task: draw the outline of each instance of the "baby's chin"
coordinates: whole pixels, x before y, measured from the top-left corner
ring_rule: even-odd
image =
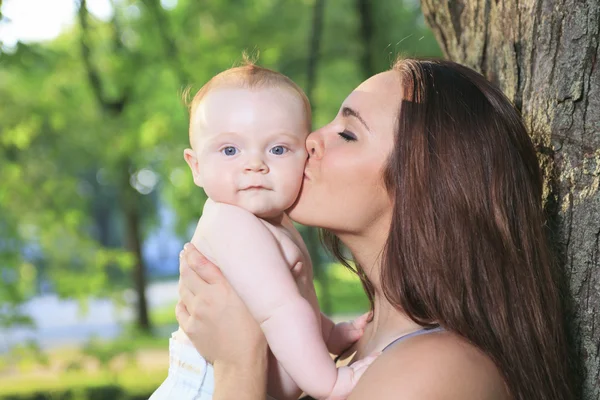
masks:
[[[263,219],[272,219],[281,216],[290,205],[291,204],[284,204],[272,203],[265,199],[260,199],[256,198],[249,201],[243,201],[236,205],[250,212],[256,216]]]
[[[279,207],[269,207],[249,205],[245,207],[241,204],[240,206],[253,214],[258,217],[264,219],[270,219],[275,218],[283,214],[285,210]]]
[[[253,196],[248,198],[240,197],[233,199],[211,198],[215,201],[224,203],[239,207],[249,212],[262,219],[275,219],[284,214],[287,209],[294,203],[289,199],[287,201],[283,199],[274,199],[269,196]]]

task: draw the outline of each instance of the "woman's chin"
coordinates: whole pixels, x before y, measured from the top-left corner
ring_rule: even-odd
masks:
[[[292,204],[290,208],[287,209],[286,212],[290,218],[295,222],[304,225],[310,225],[306,217],[310,216],[305,214],[307,213],[303,211],[303,207],[299,196],[297,200]]]

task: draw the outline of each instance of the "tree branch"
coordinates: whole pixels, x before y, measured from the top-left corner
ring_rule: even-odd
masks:
[[[128,101],[128,94],[130,90],[124,90],[122,95],[118,98],[114,100],[109,100],[104,93],[99,71],[91,61],[91,55],[88,19],[89,15],[86,4],[86,0],[80,0],[78,15],[79,22],[82,30],[80,38],[81,50],[83,59],[86,69],[89,82],[97,100],[103,110],[110,113],[119,114],[124,108]]]
[[[316,0],[313,10],[312,30],[309,43],[309,53],[307,71],[306,94],[311,103],[311,107],[314,109],[313,91],[316,84],[316,74],[319,56],[319,52],[323,22],[323,17],[325,0]]]
[[[368,0],[356,0],[356,6],[359,13],[361,25],[361,34],[363,41],[363,53],[361,57],[361,61],[363,72],[363,78],[366,79],[375,74],[375,69],[373,63],[372,51],[373,37],[373,20],[371,10],[371,2]]]
[[[187,85],[192,80],[185,70],[179,58],[179,51],[176,41],[172,35],[169,21],[162,8],[157,0],[142,0],[146,7],[154,17],[162,42],[164,51],[166,56],[179,79],[181,85]]]

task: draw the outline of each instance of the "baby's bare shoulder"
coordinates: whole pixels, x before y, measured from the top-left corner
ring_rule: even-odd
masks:
[[[220,229],[226,231],[230,229],[242,230],[255,228],[256,229],[262,229],[261,220],[253,214],[243,208],[228,204],[215,202],[209,198],[205,203],[200,221],[203,229],[209,230]]]
[[[271,232],[277,241],[281,251],[291,268],[292,268],[299,262],[305,261],[303,252],[298,244],[294,235],[286,225],[274,225],[265,220],[259,219]]]

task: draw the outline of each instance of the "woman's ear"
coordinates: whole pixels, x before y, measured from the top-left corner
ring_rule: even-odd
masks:
[[[187,163],[192,171],[194,183],[199,187],[203,187],[199,165],[197,156],[194,150],[190,149],[184,149],[184,158]]]

